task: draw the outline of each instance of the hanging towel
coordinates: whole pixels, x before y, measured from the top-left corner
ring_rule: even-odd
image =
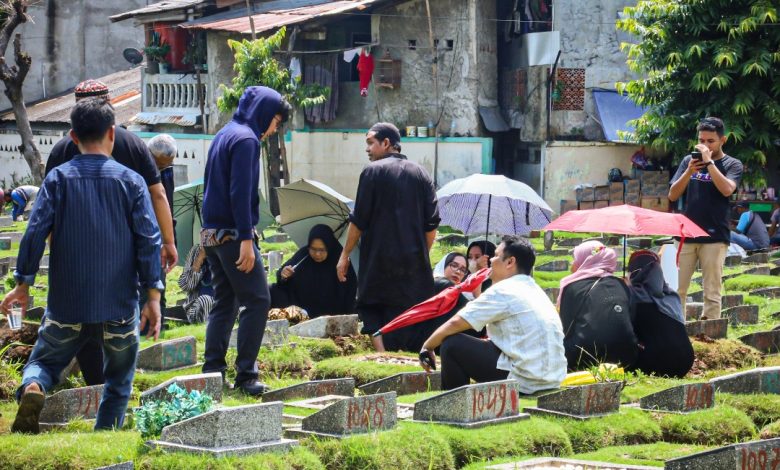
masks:
[[[361,48],[357,48],[345,51],[344,50],[343,57],[344,61],[350,63],[354,60],[355,56],[359,54],[361,52]]]
[[[374,60],[368,51],[364,50],[360,55],[357,67],[359,74],[360,95],[363,97],[368,97],[368,87],[374,71]]]

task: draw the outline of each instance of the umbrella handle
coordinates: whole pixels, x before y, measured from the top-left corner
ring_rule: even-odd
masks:
[[[373,334],[372,333],[372,337],[378,337],[382,336],[382,334],[381,330],[379,330]]]

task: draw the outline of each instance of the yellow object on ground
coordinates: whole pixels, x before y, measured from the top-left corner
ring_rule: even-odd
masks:
[[[604,363],[606,364],[600,364],[595,375],[592,370],[572,372],[568,374],[561,384],[561,386],[578,386],[591,384],[603,381],[607,378],[612,379],[622,379],[624,375],[624,369],[614,364]]]

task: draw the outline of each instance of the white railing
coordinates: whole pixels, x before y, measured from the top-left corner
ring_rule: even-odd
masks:
[[[199,105],[197,91],[198,87],[196,77],[191,74],[143,74],[143,111],[175,111],[185,109],[191,112],[199,109]],[[205,101],[207,90],[208,74],[201,74],[201,81],[200,90]]]

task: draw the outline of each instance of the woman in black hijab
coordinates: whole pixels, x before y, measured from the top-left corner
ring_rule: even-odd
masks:
[[[496,248],[495,244],[486,240],[472,242],[468,247],[467,251],[469,272],[474,273],[484,268],[490,267],[490,261],[495,255]],[[474,298],[479,297],[479,295],[492,285],[491,279],[487,279],[482,283],[481,287],[473,292]]]
[[[308,245],[298,250],[277,272],[277,283],[271,286],[272,308],[283,308],[294,305],[306,310],[310,318],[325,315],[353,314],[357,285],[357,279],[354,271],[350,266],[346,282],[342,283],[337,278],[336,265],[343,249],[328,225],[319,224],[313,227],[309,233]]]

